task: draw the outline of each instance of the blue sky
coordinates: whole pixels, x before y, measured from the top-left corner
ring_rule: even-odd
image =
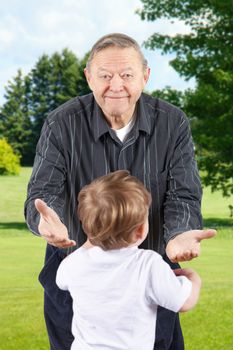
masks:
[[[171,23],[164,20],[153,22],[141,21],[140,17],[135,13],[136,9],[142,8],[141,0],[33,0],[8,0],[0,2],[0,106],[4,101],[4,86],[17,74],[17,70],[21,68],[24,74],[28,73],[42,54],[51,54],[66,47],[73,51],[80,59],[101,36],[111,32],[122,32],[131,36],[141,45],[152,33],[156,32],[172,34],[185,33],[189,30],[182,22]],[[182,90],[194,86],[194,81],[185,82],[169,65],[170,55],[162,56],[159,51],[150,51],[142,48],[151,69],[151,76],[147,86],[148,92],[168,86]]]

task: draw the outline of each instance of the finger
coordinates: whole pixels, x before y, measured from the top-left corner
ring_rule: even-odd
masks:
[[[192,251],[191,254],[191,259],[196,258],[200,255],[200,250],[198,251]]]
[[[70,241],[68,242],[69,246],[76,246],[76,241],[72,240],[68,240]]]
[[[189,261],[191,257],[191,251],[190,250],[186,250],[182,255],[182,256],[185,261]]]
[[[169,257],[169,260],[173,263],[177,263],[178,262],[177,255],[173,255]]]
[[[192,258],[192,254],[190,250],[188,250],[179,254],[177,254],[176,258],[176,262],[181,262],[190,261]]]
[[[50,244],[52,243],[56,245],[63,245],[61,246],[68,244],[69,246],[72,245],[76,245],[76,242],[74,240],[70,240],[70,239],[65,237],[61,238],[59,238],[55,235],[51,234],[43,234],[42,237],[46,239]]]
[[[64,244],[62,244],[61,243],[60,248],[67,248],[71,247],[76,246],[76,242],[70,241]]]
[[[194,249],[186,251],[184,254],[184,259],[187,261],[189,261],[193,259],[194,258],[198,257],[200,254],[200,248],[196,249]]]
[[[35,202],[35,206],[37,210],[40,214],[43,219],[47,222],[52,222],[56,224],[60,223],[61,221],[56,212],[46,204],[43,200],[39,199],[36,199]]]
[[[63,241],[56,242],[52,241],[47,241],[48,244],[49,242],[49,244],[59,248],[67,248],[72,247],[76,245],[76,242],[72,240],[68,240],[68,241],[61,242]]]
[[[172,245],[171,247],[171,242],[168,242],[168,244],[166,248],[166,254],[170,261],[174,263],[178,262],[177,261],[176,257],[177,257],[178,252],[176,248],[174,249]]]
[[[204,239],[209,239],[213,237],[217,234],[217,231],[213,229],[207,229],[205,230],[200,230],[197,235],[197,239],[199,242]]]
[[[192,260],[192,259],[197,257],[199,255],[195,255],[197,254],[190,251],[188,251],[182,254],[178,255],[177,256],[177,262],[184,262]]]
[[[173,271],[177,277],[178,276],[179,276],[183,274],[183,269],[179,268],[178,269],[174,269]]]
[[[185,257],[182,253],[182,255],[180,254],[181,255],[177,255],[175,263],[176,262],[178,263],[181,262],[189,261],[191,259],[189,257]]]
[[[46,217],[48,214],[48,208],[49,208],[46,203],[42,200],[40,199],[36,199],[34,203],[35,203],[35,206],[38,212],[44,217]]]

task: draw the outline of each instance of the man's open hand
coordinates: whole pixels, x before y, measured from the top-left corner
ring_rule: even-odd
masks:
[[[40,199],[35,199],[35,206],[40,215],[40,219],[38,227],[39,232],[44,239],[51,245],[61,248],[66,248],[77,245],[75,241],[69,239],[68,232],[66,226],[62,223],[60,219],[54,210],[47,206],[45,202]]]
[[[213,237],[217,234],[216,230],[210,229],[204,230],[193,230],[187,231],[176,236],[168,242],[166,249],[166,253],[171,262],[177,262],[188,261],[200,255],[200,242],[204,239],[208,239]]]

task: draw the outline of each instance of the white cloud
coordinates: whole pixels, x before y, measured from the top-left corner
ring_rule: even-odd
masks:
[[[2,104],[4,91],[3,87],[17,72],[18,68],[22,68],[23,72],[27,73],[34,65],[40,56],[45,53],[49,54],[67,47],[71,50],[81,59],[99,37],[111,32],[123,32],[135,38],[140,44],[156,31],[173,35],[178,32],[184,33],[189,30],[183,23],[176,21],[172,25],[167,21],[162,20],[154,22],[141,21],[140,16],[135,14],[135,10],[142,7],[141,0],[101,0],[97,1],[87,0],[41,0],[29,1],[11,0],[0,4],[0,50],[1,54],[0,69],[1,84],[0,89],[0,105]],[[147,89],[161,88],[167,85],[184,88],[186,85],[168,64],[169,56],[161,56],[159,51],[150,51],[143,49],[151,67],[151,78]]]
[[[0,50],[2,51],[9,47],[14,39],[14,33],[9,30],[4,28],[0,28]]]

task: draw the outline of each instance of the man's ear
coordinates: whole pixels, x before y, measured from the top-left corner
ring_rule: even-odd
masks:
[[[144,81],[145,85],[146,85],[149,79],[150,75],[150,69],[151,68],[147,67],[144,72]]]
[[[86,68],[84,68],[84,74],[85,76],[90,89],[92,90],[90,82],[91,78],[91,76],[89,70]]]

